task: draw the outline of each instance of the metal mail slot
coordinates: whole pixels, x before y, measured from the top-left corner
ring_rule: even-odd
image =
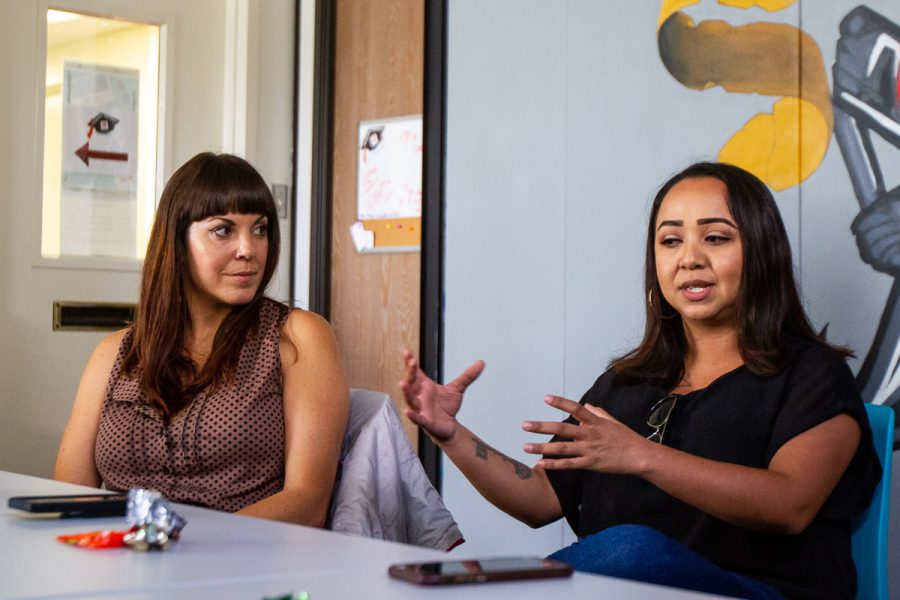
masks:
[[[53,330],[91,330],[95,331],[120,329],[129,326],[134,320],[136,305],[124,303],[83,302],[53,301]]]

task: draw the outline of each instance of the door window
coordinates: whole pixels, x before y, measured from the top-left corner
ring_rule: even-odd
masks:
[[[91,257],[142,260],[155,207],[157,174],[157,144],[160,67],[160,26],[95,16],[48,9],[43,164],[43,192],[41,217],[41,259]]]

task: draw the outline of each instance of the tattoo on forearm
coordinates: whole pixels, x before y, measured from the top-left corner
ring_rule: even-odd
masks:
[[[475,444],[475,456],[483,460],[488,461],[488,451],[494,454],[504,461],[510,463],[513,467],[517,476],[523,480],[531,479],[532,474],[532,470],[525,465],[506,456],[488,445],[478,438],[473,436],[472,439]]]
[[[483,460],[487,461],[488,455],[488,451],[489,447],[483,442],[479,439],[475,437],[472,438],[475,443],[475,453],[477,457]]]

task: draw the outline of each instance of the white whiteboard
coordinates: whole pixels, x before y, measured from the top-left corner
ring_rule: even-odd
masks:
[[[358,134],[358,184],[357,188],[358,220],[420,217],[422,193],[422,115],[409,116],[360,122]]]

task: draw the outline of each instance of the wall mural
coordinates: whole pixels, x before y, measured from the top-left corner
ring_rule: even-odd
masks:
[[[663,0],[656,32],[660,58],[667,71],[683,86],[700,91],[719,86],[730,93],[774,96],[771,112],[753,115],[718,151],[719,160],[739,165],[757,175],[777,192],[801,184],[820,167],[834,132],[860,209],[851,226],[862,259],[874,269],[895,278],[878,327],[857,378],[865,400],[900,410],[900,278],[900,185],[889,189],[880,157],[884,151],[900,152],[900,25],[864,5],[853,9],[843,17],[837,39],[818,41],[824,44],[836,44],[836,57],[833,69],[833,90],[829,90],[828,76],[819,44],[803,30],[787,23],[755,22],[734,26],[723,20],[708,19],[696,22],[682,10],[701,0]],[[797,0],[718,0],[719,4],[738,9],[756,7],[772,12],[786,9]],[[900,428],[895,433],[895,450],[900,448]]]
[[[719,149],[718,160],[742,166],[759,177],[777,192],[797,185],[817,169],[825,155],[832,132],[833,120],[827,74],[819,47],[809,35],[791,24],[760,22],[735,27],[723,20],[707,20],[696,23],[680,9],[699,0],[670,0],[663,3],[658,29],[659,56],[671,75],[686,87],[699,90],[720,86],[730,93],[752,93],[779,98],[772,105],[772,112],[755,115]],[[794,1],[769,0],[754,3],[768,10],[780,10]],[[751,3],[722,0],[721,4],[746,6]]]
[[[858,376],[866,400],[891,406],[897,411],[900,391],[900,305],[897,301],[900,285],[896,278],[900,275],[900,186],[887,189],[872,135],[879,135],[896,150],[900,150],[900,26],[862,5],[854,10],[842,20],[834,70],[834,93],[835,133],[861,210],[851,225],[863,260],[875,269],[893,276],[895,280],[872,345]],[[900,436],[895,431],[895,450],[900,446]]]

